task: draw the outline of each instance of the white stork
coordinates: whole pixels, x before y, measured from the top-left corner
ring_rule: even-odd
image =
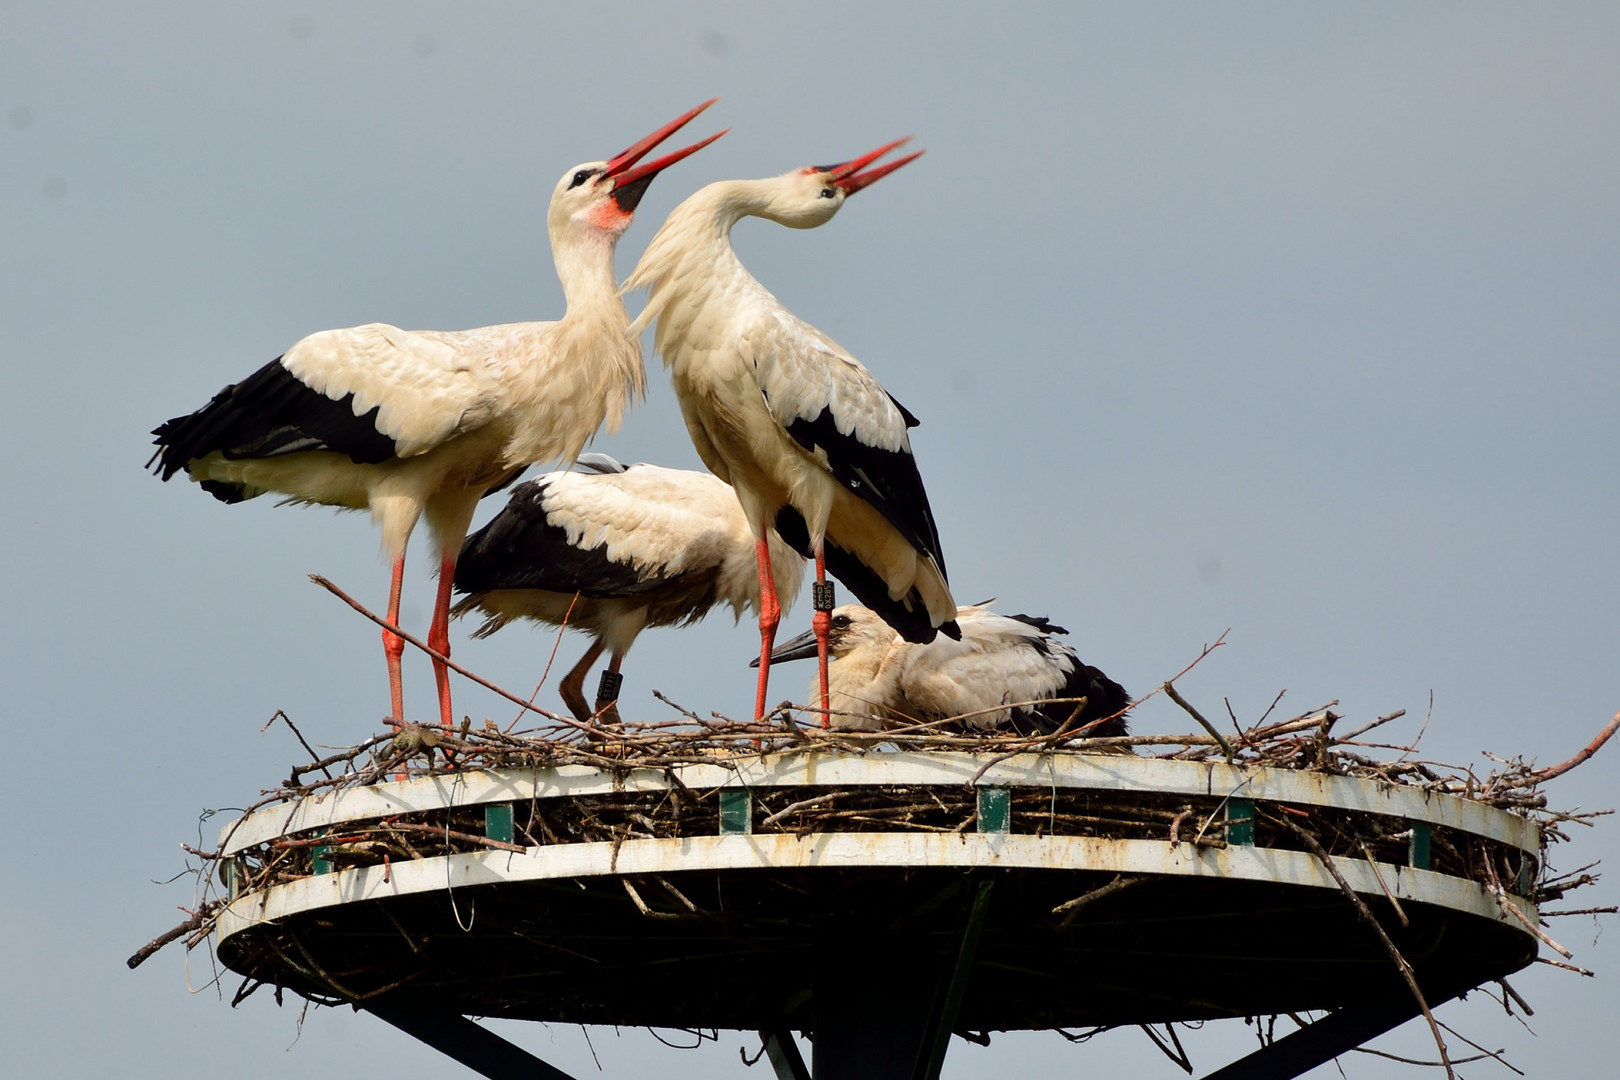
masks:
[[[831,613],[829,633],[832,727],[847,730],[880,730],[889,726],[955,720],[970,730],[988,731],[1001,728],[1049,734],[1104,720],[1087,733],[1093,736],[1125,735],[1128,727],[1123,713],[1131,701],[1127,691],[1098,669],[1081,662],[1072,648],[1052,638],[1068,631],[1044,618],[1021,615],[1002,616],[982,606],[963,607],[956,613],[961,640],[939,638],[928,644],[908,643],[869,608],[847,604]],[[816,656],[817,643],[811,631],[778,646],[772,660],[781,661]],[[810,693],[816,694],[819,683],[812,681]],[[1076,698],[1087,699],[1077,712]]]
[[[552,250],[568,309],[559,321],[518,323],[460,331],[409,331],[377,323],[313,334],[240,383],[228,386],[198,411],[155,428],[155,470],[165,481],[183,469],[209,493],[229,504],[274,491],[291,502],[370,510],[393,566],[387,620],[397,627],[406,542],[424,513],[440,553],[439,583],[428,643],[442,654],[450,653],[447,626],[453,566],[477,501],[537,461],[574,459],[603,423],[616,430],[627,400],[645,389],[640,343],[625,332],[630,322],[614,281],[613,250],[656,174],[720,135],[638,166],[647,153],[711,104],[711,100],[671,122],[610,160],[584,163],[569,170],[556,185],[546,217]],[[384,630],[393,719],[404,720],[400,663],[403,639]],[[433,661],[442,723],[452,725],[448,669]]]
[[[575,628],[591,634],[592,646],[559,683],[559,692],[575,717],[585,723],[598,716],[617,724],[623,657],[645,627],[691,625],[718,604],[729,604],[738,619],[746,608],[759,609],[760,590],[751,531],[733,490],[710,474],[643,464],[622,465],[604,454],[587,454],[578,463],[593,472],[554,471],[515,487],[504,510],[466,540],[455,569],[455,590],[468,594],[452,609],[455,616],[478,610],[489,617],[472,636],[484,638],[518,617]],[[770,538],[773,585],[787,608],[801,587],[805,563],[773,533]],[[609,667],[603,671],[594,709],[587,705],[581,688],[587,671],[606,648],[610,653]]]
[[[812,228],[832,219],[847,197],[918,156],[914,154],[865,172],[859,171],[906,140],[899,140],[842,165],[802,168],[771,179],[718,182],[702,189],[676,207],[649,245],[625,287],[648,289],[648,301],[631,332],[656,320],[655,345],[671,375],[688,429],[703,462],[736,490],[755,540],[762,588],[760,669],[755,714],[764,716],[769,661],[781,609],[770,588],[770,554],[764,538],[772,525],[797,551],[816,560],[815,617],[823,688],[826,680],[825,630],[832,603],[828,569],[867,605],[876,609],[909,640],[929,641],[938,629],[954,635],[955,604],[948,588],[936,527],[906,433],[917,422],[860,363],[824,334],[796,317],[744,268],[729,242],[732,227],[745,216],[759,216],[793,228]]]

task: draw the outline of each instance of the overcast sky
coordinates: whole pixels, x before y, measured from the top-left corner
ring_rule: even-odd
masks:
[[[906,133],[929,153],[811,233],[748,221],[734,235],[746,263],[785,303],[854,352],[924,424],[913,436],[959,599],[1052,616],[1084,657],[1140,694],[1176,672],[1225,629],[1230,642],[1178,685],[1203,711],[1255,721],[1281,689],[1290,715],[1333,700],[1355,721],[1405,707],[1404,741],[1434,700],[1423,751],[1436,760],[1488,769],[1481,751],[1562,761],[1619,709],[1620,460],[1620,8],[1607,4],[1045,6],[654,4],[93,4],[0,2],[0,302],[7,503],[0,550],[13,577],[1,655],[10,732],[6,871],[0,875],[0,1006],[10,1075],[277,1077],[293,1069],[446,1077],[469,1074],[366,1015],[276,1007],[263,993],[233,1011],[215,993],[205,957],[168,950],[133,974],[121,962],[193,898],[179,842],[211,844],[224,810],[252,800],[304,755],[283,729],[259,730],[281,708],[318,743],[352,744],[377,730],[388,701],[377,632],[305,578],[318,571],[380,610],[388,578],[366,518],[257,502],[233,507],[142,473],[153,425],[190,410],[314,330],[373,321],[446,329],[558,316],[563,308],[543,228],[546,197],[565,168],[608,155],[703,98],[723,98],[692,130],[732,134],[656,180],[619,252],[622,277],[668,210],[703,183],[843,159]],[[1620,955],[1614,929],[1577,917],[1551,927],[1596,981],[1538,966],[1512,980],[1537,1009],[1535,1037],[1478,1000],[1439,1015],[1536,1076],[1608,1077]],[[697,630],[646,634],[627,662],[625,715],[667,719],[651,688],[699,710],[748,711],[757,632],[718,613]],[[1180,1076],[1136,1031],[1077,1047],[1043,1034],[954,1047],[945,1076],[1066,1075],[1101,1068]],[[593,1032],[604,1075],[743,1076],[739,1033],[701,1054],[667,1051],[642,1032]],[[659,364],[649,355],[652,395],[598,451],[698,468]],[[532,688],[551,638],[519,627],[478,643],[456,627],[456,657],[509,688]],[[1619,746],[1551,786],[1562,806],[1614,806]],[[575,1076],[598,1075],[581,1029],[526,1027],[515,1037]],[[1201,1075],[1252,1047],[1253,1033],[1234,1021],[1188,1042]],[[1559,868],[1620,855],[1612,821],[1554,850]],[[423,559],[408,568],[405,627],[424,631],[433,588]],[[1140,732],[1186,731],[1186,717],[1158,698],[1137,711]],[[432,717],[431,674],[407,656],[407,709]],[[458,709],[506,721],[510,708],[460,682]],[[1404,1067],[1352,1054],[1348,1077],[1409,1076]],[[784,669],[773,697],[802,695],[808,667]],[[1415,1029],[1381,1045],[1429,1053]],[[1577,906],[1617,900],[1608,880]],[[804,598],[784,629],[809,625]]]

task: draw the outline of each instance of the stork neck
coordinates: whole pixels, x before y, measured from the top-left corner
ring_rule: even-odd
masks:
[[[622,310],[614,274],[614,255],[617,236],[598,229],[584,229],[553,244],[554,261],[567,305],[567,317],[609,306]]]

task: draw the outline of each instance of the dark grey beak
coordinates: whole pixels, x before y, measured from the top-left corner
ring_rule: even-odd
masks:
[[[817,644],[813,630],[803,633],[777,646],[771,654],[772,664],[799,659],[817,657]],[[750,663],[750,667],[757,668],[760,661],[756,656]]]

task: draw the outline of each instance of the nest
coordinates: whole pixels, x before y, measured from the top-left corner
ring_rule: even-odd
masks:
[[[203,861],[204,898],[191,919],[145,946],[129,960],[132,968],[170,941],[184,939],[188,948],[204,943],[228,900],[214,889],[217,881],[239,896],[335,869],[409,861],[494,848],[519,852],[538,846],[714,835],[723,830],[715,793],[690,790],[675,779],[683,765],[732,767],[763,754],[972,751],[985,770],[1016,755],[1122,755],[1345,776],[1456,796],[1534,821],[1545,848],[1604,812],[1563,811],[1551,807],[1542,785],[1590,757],[1620,725],[1620,714],[1580,755],[1552,768],[1498,757],[1484,774],[1420,759],[1415,748],[1370,741],[1365,736],[1404,715],[1400,710],[1346,729],[1334,702],[1291,718],[1222,734],[1166,683],[1161,688],[1199,722],[1203,733],[1090,738],[1087,730],[1111,718],[1045,735],[963,732],[961,719],[871,732],[839,731],[800,722],[786,706],[757,723],[699,715],[668,700],[678,720],[613,726],[580,723],[525,706],[548,723],[523,731],[464,722],[458,731],[411,724],[326,756],[312,755],[248,811],[401,777],[579,765],[621,776],[652,769],[673,778],[667,788],[518,802],[510,841],[489,836],[482,807],[430,810],[340,827],[325,836],[279,836],[220,859],[217,852],[186,849]],[[1335,859],[1404,864],[1409,835],[1397,818],[1320,806],[1301,813],[1274,807],[1237,821],[1222,812],[1224,799],[1129,791],[1013,789],[1008,809],[1010,832],[1032,835],[1151,839],[1224,847],[1235,824],[1244,826],[1261,847],[1308,852],[1326,867],[1386,946],[1390,963],[1424,1001],[1400,950],[1335,868]],[[972,829],[980,811],[972,783],[959,788],[895,786],[763,788],[753,793],[753,833],[910,832],[953,834]],[[1476,882],[1543,943],[1569,960],[1571,954],[1508,902],[1510,892],[1542,906],[1596,880],[1589,866],[1558,876],[1518,849],[1465,832],[1435,827],[1432,837],[1432,869]],[[642,914],[652,918],[706,917],[702,906],[667,879],[637,882],[620,881]],[[354,1003],[393,987],[350,988],[330,975],[290,986],[313,1001]],[[1133,883],[1115,879],[1050,908],[1063,921]],[[577,1015],[585,1022],[617,1022],[594,1014],[583,998]],[[238,1002],[265,981],[250,976],[236,995]]]

